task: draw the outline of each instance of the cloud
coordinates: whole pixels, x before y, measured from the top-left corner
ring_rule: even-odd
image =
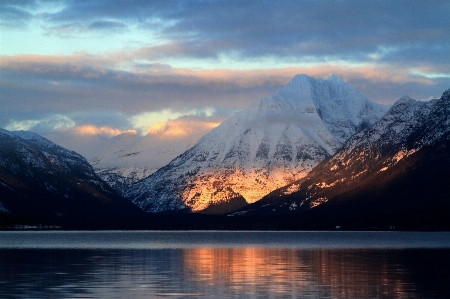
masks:
[[[216,79],[209,80],[206,75],[181,69],[169,69],[163,73],[159,70],[140,69],[130,70],[124,70],[117,68],[114,62],[100,57],[98,61],[92,63],[93,57],[87,57],[85,61],[78,55],[74,55],[72,62],[69,57],[25,56],[0,56],[0,70],[2,74],[2,82],[0,86],[2,108],[4,113],[16,111],[19,105],[23,109],[29,108],[36,112],[61,113],[71,111],[104,111],[105,109],[130,114],[134,114],[144,111],[158,111],[170,108],[174,111],[183,111],[203,106],[224,108],[229,107],[247,107],[251,100],[271,93],[274,89],[274,85],[260,86],[256,89],[252,85],[244,86],[238,81],[229,80],[222,82]]]
[[[310,57],[328,57],[359,61],[369,61],[367,55],[379,51],[380,47],[395,47],[400,58],[403,51],[416,47],[426,54],[430,46],[448,44],[450,40],[450,22],[446,16],[450,8],[450,4],[445,2],[427,2],[415,1],[411,2],[373,1],[342,1],[326,2],[314,1],[290,2],[261,2],[248,1],[240,3],[239,8],[232,2],[200,2],[182,7],[182,12],[165,16],[178,20],[164,31],[167,35],[177,37],[172,40],[181,42],[192,56],[205,55],[205,50],[211,57],[222,51],[237,53],[241,58],[272,56],[293,61]],[[431,59],[427,55],[423,55],[422,59]]]
[[[3,5],[0,5],[0,28],[3,27],[22,28],[26,27],[28,21],[32,19],[32,14],[25,10],[11,6],[7,5],[6,6],[4,2]]]
[[[420,100],[438,96],[450,86],[450,1],[312,1],[220,1],[184,0],[127,1],[111,0],[85,1],[64,1],[2,0],[0,4],[0,28],[5,45],[0,56],[0,127],[17,130],[23,129],[54,136],[61,142],[70,135],[75,144],[89,140],[95,141],[133,130],[161,141],[192,136],[197,132],[206,132],[236,111],[247,107],[255,100],[273,94],[298,73],[323,78],[333,73],[358,89],[371,100],[390,104],[405,94]]]
[[[116,128],[104,126],[100,127],[93,125],[82,125],[77,127],[76,127],[71,130],[72,131],[76,134],[83,135],[96,135],[101,138],[108,138],[116,136],[120,134],[127,133],[131,133],[136,134],[136,130],[125,130],[123,131]]]
[[[423,64],[416,67],[386,64],[372,65],[320,64],[305,66],[243,70],[235,69],[217,69],[195,70],[183,68],[176,68],[166,64],[150,63],[140,63],[136,60],[117,59],[118,52],[109,55],[85,55],[81,53],[67,56],[32,55],[0,56],[0,70],[2,77],[0,84],[0,125],[5,126],[13,120],[18,121],[40,119],[52,115],[67,115],[78,123],[90,123],[98,125],[113,125],[123,129],[134,127],[146,132],[154,123],[187,115],[193,115],[205,107],[227,116],[238,109],[246,108],[255,100],[274,93],[290,80],[294,75],[303,73],[315,77],[325,78],[330,73],[340,76],[344,80],[357,88],[370,99],[385,103],[391,103],[406,94],[416,98],[427,98],[431,95],[438,96],[450,85],[449,68],[444,65]]]
[[[67,116],[61,115],[52,115],[46,118],[38,119],[16,120],[12,120],[5,128],[12,131],[21,130],[39,132],[39,133],[48,132],[52,130],[56,130],[66,128],[70,128],[75,126],[75,122]]]
[[[15,27],[15,23],[20,24],[25,21],[32,19],[34,15],[33,16],[32,10],[35,9],[38,4],[36,0],[4,0],[0,2],[0,14],[1,22],[5,22],[9,23]]]
[[[196,116],[201,118],[210,117],[215,114],[215,109],[210,107],[206,107],[199,109],[193,109],[182,112],[175,112],[167,109],[160,111],[145,112],[135,115],[131,117],[131,122],[133,127],[141,132],[145,135],[147,133],[155,134],[159,132],[170,135],[172,134],[176,135],[176,130],[177,130],[181,133],[183,130],[179,128],[176,129],[172,126],[168,126],[168,121],[172,121],[180,118],[181,117],[192,116]],[[167,133],[170,131],[172,133]],[[185,133],[188,131],[184,131]]]
[[[84,34],[88,32],[95,32],[111,34],[112,33],[123,33],[128,31],[128,26],[120,21],[108,20],[98,20],[91,23],[87,24],[80,22],[76,22],[60,24],[48,27],[47,30],[46,35],[58,35],[62,37],[69,38],[75,38],[80,35]]]
[[[188,60],[194,58],[206,58],[219,60],[223,57],[232,58],[236,61],[273,58],[286,63],[299,63],[307,61],[322,63],[331,60],[344,60],[348,62],[380,62],[390,63],[405,59],[423,63],[450,62],[447,54],[450,41],[450,21],[447,15],[450,8],[449,1],[326,1],[302,1],[298,2],[284,1],[230,1],[100,1],[59,1],[56,9],[54,2],[18,2],[14,5],[7,2],[3,6],[5,14],[10,15],[9,20],[17,19],[18,24],[32,18],[49,31],[69,31],[80,38],[85,38],[84,33],[90,31],[119,31],[128,30],[132,33],[138,31],[148,38],[140,40],[141,55],[154,59],[181,58]]]
[[[92,23],[88,26],[89,29],[100,30],[120,30],[127,29],[127,27],[124,23],[116,21],[108,21],[103,20],[99,21],[96,21]]]
[[[185,116],[174,120],[169,120],[165,122],[160,122],[156,123],[149,128],[146,135],[154,138],[163,139],[173,139],[185,137],[191,135],[196,135],[200,132],[208,133],[212,129],[218,126],[224,119],[212,118],[203,118],[196,116]]]
[[[156,124],[160,123],[164,123],[166,121],[170,119],[174,119],[179,117],[182,115],[179,113],[175,113],[168,109],[160,111],[146,112],[141,113],[132,117],[131,120],[133,127],[138,128],[141,132],[145,133],[152,127]]]

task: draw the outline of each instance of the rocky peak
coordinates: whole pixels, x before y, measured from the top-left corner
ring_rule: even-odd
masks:
[[[443,100],[447,101],[450,100],[450,88],[444,92],[440,99]]]

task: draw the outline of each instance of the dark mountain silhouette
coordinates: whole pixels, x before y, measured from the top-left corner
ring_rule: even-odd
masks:
[[[4,223],[17,221],[17,219],[27,219],[28,223],[32,220],[37,223],[61,224],[68,223],[84,223],[95,226],[101,226],[108,221],[110,225],[115,222],[120,223],[125,216],[141,214],[140,210],[128,201],[120,196],[107,184],[98,177],[89,163],[81,155],[63,148],[34,133],[21,131],[13,132],[1,129],[0,134],[0,220]]]

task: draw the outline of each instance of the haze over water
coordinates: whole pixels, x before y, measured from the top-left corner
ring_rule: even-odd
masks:
[[[366,232],[0,232],[0,298],[446,298],[450,296],[447,286],[450,275],[450,233]]]

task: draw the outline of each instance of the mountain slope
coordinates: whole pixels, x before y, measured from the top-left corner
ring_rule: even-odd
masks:
[[[34,133],[21,131],[15,132],[0,129],[0,201],[1,213],[20,215],[27,217],[34,217],[51,221],[69,219],[82,222],[87,220],[100,221],[102,215],[109,217],[122,216],[131,213],[136,213],[140,211],[118,194],[95,174],[93,169],[85,158],[74,152],[65,149]]]
[[[134,185],[127,191],[126,196],[145,211],[157,212],[169,210],[188,210],[198,212],[224,213],[257,201],[273,190],[303,177],[318,163],[335,152],[347,138],[363,128],[374,123],[387,111],[387,107],[370,101],[353,88],[341,81],[338,77],[330,75],[327,80],[311,78],[305,75],[298,75],[273,96],[256,101],[252,106],[232,116],[199,140],[197,144],[147,178]]]
[[[149,176],[149,175],[154,172],[146,167],[130,166],[128,167],[122,167],[120,168],[116,167],[100,169],[95,169],[96,174],[117,192],[121,195],[127,190],[135,183]]]
[[[343,219],[351,217],[363,218],[384,217],[393,222],[394,218],[411,217],[437,217],[442,213],[450,216],[450,141],[450,88],[439,99],[428,102],[420,102],[404,97],[395,103],[386,115],[372,127],[353,135],[333,157],[321,163],[305,178],[275,191],[247,210],[237,213],[242,215],[259,214],[267,215],[306,212],[314,210],[311,214]]]
[[[215,123],[199,124],[198,120],[192,117],[187,117],[183,120],[189,127],[176,131],[175,136],[173,133],[174,129],[170,126],[161,128],[161,132],[155,132],[142,136],[134,131],[125,132],[121,134],[111,137],[102,135],[86,134],[80,134],[76,132],[66,132],[62,134],[59,132],[44,136],[57,144],[82,154],[94,168],[98,176],[106,182],[112,187],[121,195],[134,183],[148,176],[160,168],[166,165],[172,160],[194,145],[204,134],[208,133]]]

